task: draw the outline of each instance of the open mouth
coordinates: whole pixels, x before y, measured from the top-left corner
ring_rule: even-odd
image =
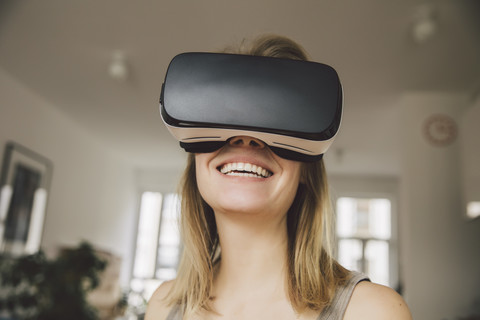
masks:
[[[237,162],[239,163],[228,163],[221,166],[217,168],[221,173],[226,175],[233,176],[239,176],[259,178],[267,178],[273,175],[271,171],[256,165],[249,163]]]

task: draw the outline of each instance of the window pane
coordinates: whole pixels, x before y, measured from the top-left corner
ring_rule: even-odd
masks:
[[[166,194],[164,198],[164,204],[162,209],[161,230],[159,240],[159,245],[180,246],[180,240],[178,226],[178,221],[180,209],[180,200],[177,194],[170,193],[172,194]]]
[[[336,225],[337,229],[337,234],[341,237],[352,237],[356,232],[356,199],[343,197],[338,199],[337,204],[337,221]]]
[[[373,240],[367,241],[365,252],[365,257],[367,261],[367,272],[372,281],[385,285],[389,286],[389,249],[387,241]]]
[[[177,272],[176,268],[158,268],[156,271],[155,277],[160,280],[164,281],[165,280],[170,280],[175,278],[177,273]]]
[[[181,244],[180,241],[180,235],[178,226],[178,222],[180,211],[180,200],[177,194],[170,193],[172,194],[166,194],[164,198],[164,204],[162,210],[162,215],[160,235],[158,241],[158,251],[156,277],[160,279],[173,279],[176,275],[176,270],[179,261]]]
[[[357,198],[343,197],[338,199],[337,204],[337,234],[339,237],[339,248],[338,261],[348,269],[364,272],[370,277],[372,281],[386,285],[389,284],[389,241],[391,238],[391,202],[389,199],[373,198]]]
[[[362,241],[349,239],[339,240],[338,260],[341,265],[348,269],[358,271],[362,271]]]
[[[361,238],[368,238],[372,235],[370,233],[369,222],[370,222],[369,215],[370,203],[369,199],[355,199],[357,203],[356,222],[356,237]]]
[[[372,238],[387,239],[391,238],[391,202],[387,199],[373,199],[353,198],[343,197],[338,199],[337,204],[337,235],[342,238],[353,238],[351,237],[366,239]]]
[[[142,194],[139,220],[137,236],[136,252],[135,257],[133,272],[134,277],[139,278],[149,278],[154,277],[156,250],[156,246],[160,221],[160,212],[162,200],[162,196],[160,193],[150,192],[146,192]]]
[[[382,239],[390,239],[391,235],[391,202],[387,199],[371,199],[370,201],[369,230],[372,237]]]

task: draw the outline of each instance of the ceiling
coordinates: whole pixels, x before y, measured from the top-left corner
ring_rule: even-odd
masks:
[[[390,128],[395,116],[396,103],[403,94],[414,91],[436,91],[473,94],[480,89],[480,0],[441,0],[431,1],[409,0],[394,1],[374,0],[274,0],[248,0],[238,1],[218,0],[190,1],[186,0],[142,1],[118,0],[89,0],[75,1],[53,0],[31,1],[2,0],[0,4],[0,68],[76,122],[109,149],[120,155],[136,167],[145,168],[176,165],[183,154],[162,124],[158,112],[158,99],[163,77],[169,61],[175,54],[186,51],[214,51],[262,33],[282,34],[292,38],[304,46],[313,60],[330,64],[338,70],[344,86],[346,100],[342,131],[335,145],[337,151],[357,153],[368,151],[384,163],[395,161],[398,150],[391,144],[397,138]],[[122,50],[129,72],[126,81],[114,80],[107,71],[116,50]],[[415,23],[425,16],[435,23],[433,34],[422,41],[415,41],[412,35]],[[367,133],[372,134],[370,139],[364,138]],[[385,168],[387,172],[395,169]]]

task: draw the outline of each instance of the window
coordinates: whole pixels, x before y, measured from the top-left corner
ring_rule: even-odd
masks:
[[[142,293],[143,297],[148,300],[153,292],[163,281],[175,278],[178,264],[181,252],[181,247],[180,236],[178,226],[178,219],[180,211],[180,203],[178,195],[173,193],[163,194],[156,192],[144,192],[141,197],[140,210],[137,231],[137,238],[133,269],[133,274],[131,282],[131,287],[134,292]]]
[[[340,197],[337,201],[337,225],[338,251],[338,261],[348,269],[354,270],[366,273],[373,282],[391,286],[393,280],[391,276],[392,270],[391,258],[394,253],[392,238],[392,205],[390,199],[380,198],[364,198]]]

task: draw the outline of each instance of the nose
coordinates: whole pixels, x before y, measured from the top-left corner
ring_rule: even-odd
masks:
[[[260,149],[265,147],[265,143],[260,140],[253,137],[247,136],[237,136],[228,140],[229,145],[237,147],[250,147]]]

